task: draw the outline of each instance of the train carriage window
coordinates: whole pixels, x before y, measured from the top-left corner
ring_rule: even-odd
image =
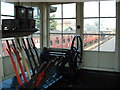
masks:
[[[63,44],[65,44],[65,38],[63,36]]]
[[[62,48],[62,35],[61,34],[50,34],[50,43],[51,45],[49,46],[53,48]],[[52,43],[52,44],[51,44]]]
[[[49,21],[50,37],[54,42],[55,39],[55,44],[51,44],[53,45],[49,47],[58,48],[70,48],[72,42],[70,40],[71,38],[70,37],[75,35],[76,33],[76,3],[69,3],[67,4],[60,4],[50,5],[49,12],[50,10],[49,14],[50,12]],[[55,36],[56,36],[60,37],[57,39],[59,39],[59,43],[58,45],[58,40],[56,40]],[[68,10],[71,8],[72,13]],[[68,38],[69,36],[69,40]],[[52,43],[54,43],[53,41]]]
[[[115,51],[115,40],[116,36],[115,38],[116,32],[116,2],[114,1],[97,1],[95,2],[84,2],[84,50],[95,51],[104,51],[111,52]],[[108,46],[107,47],[107,48],[104,47]]]
[[[50,46],[52,46],[52,40],[50,40]]]
[[[59,45],[59,41],[58,37],[56,37],[55,44],[55,45]]]
[[[68,36],[67,41],[70,42],[70,37],[69,38]]]

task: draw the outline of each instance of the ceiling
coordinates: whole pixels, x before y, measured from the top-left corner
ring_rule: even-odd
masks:
[[[0,1],[13,2],[80,2],[93,1],[120,1],[120,0],[2,0]]]

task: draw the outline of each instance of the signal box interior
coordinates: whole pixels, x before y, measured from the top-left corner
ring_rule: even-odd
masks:
[[[43,90],[59,89],[60,88],[69,89],[73,88],[78,90],[81,88],[120,88],[120,0],[82,0],[78,1],[60,0],[62,1],[57,0],[54,2],[48,0],[48,2],[36,0],[32,1],[33,0],[18,0],[17,2],[13,2],[13,0],[0,0],[1,15],[0,20],[1,20],[0,31],[0,77],[0,89],[7,89],[5,88],[14,89],[26,89],[24,88]]]

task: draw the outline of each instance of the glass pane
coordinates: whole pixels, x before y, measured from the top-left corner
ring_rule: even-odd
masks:
[[[62,48],[62,35],[58,34],[50,34],[50,47],[57,48]]]
[[[70,4],[63,4],[63,18],[75,18],[76,16],[76,4],[74,3]]]
[[[39,31],[33,34],[33,40],[36,48],[40,48],[40,32]]]
[[[97,51],[98,51],[98,43],[99,39],[98,35],[84,35],[84,50]]]
[[[101,1],[100,4],[100,17],[115,17],[116,15],[116,2],[114,1]]]
[[[9,15],[14,16],[14,4],[11,3],[1,2],[1,14],[4,15]]]
[[[60,4],[58,5],[51,5],[50,8],[50,18],[61,18],[62,17],[61,14],[61,5]]]
[[[76,19],[64,19],[63,22],[63,33],[76,33]]]
[[[101,35],[100,40],[100,51],[111,51],[109,52],[114,51],[115,51],[115,36],[107,35]]]
[[[2,23],[2,19],[14,19],[14,17],[13,17],[1,16],[1,25]]]
[[[35,21],[35,28],[38,28],[36,29],[40,30],[40,20],[38,19],[34,19]]]
[[[51,19],[50,22],[50,33],[61,33],[62,31],[61,27],[62,29],[62,20]]]
[[[84,5],[84,17],[98,17],[99,15],[99,2],[85,2]]]
[[[40,18],[40,9],[37,7],[33,7],[34,9],[34,15],[33,13],[34,17],[35,18]]]
[[[74,37],[74,35],[63,35],[63,48],[71,48],[72,41]]]
[[[28,48],[28,44],[26,38],[29,38],[26,36],[24,37],[23,38],[25,43],[27,48]],[[23,40],[22,42],[22,43],[24,47]]]
[[[6,41],[2,41],[2,56],[4,56],[8,55],[8,53],[6,49],[7,47]]]
[[[101,34],[105,34],[103,33],[108,34],[115,34],[116,32],[116,18],[101,18],[100,21],[100,30]]]
[[[99,19],[84,19],[84,33],[89,34],[87,33],[92,34],[98,34],[99,32]]]
[[[15,38],[4,38],[6,39],[2,39],[2,56],[6,56],[9,55],[6,49],[8,49],[8,47],[6,41],[7,39],[9,41],[10,47],[14,46],[12,45],[12,41],[11,40]]]

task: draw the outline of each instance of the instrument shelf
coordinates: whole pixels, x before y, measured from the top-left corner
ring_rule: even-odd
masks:
[[[20,29],[22,30],[18,29],[20,30],[0,30],[1,35],[2,34],[2,38],[6,38],[15,37],[21,37],[30,35],[38,31],[38,29]],[[1,32],[2,32],[3,33],[1,33]]]

